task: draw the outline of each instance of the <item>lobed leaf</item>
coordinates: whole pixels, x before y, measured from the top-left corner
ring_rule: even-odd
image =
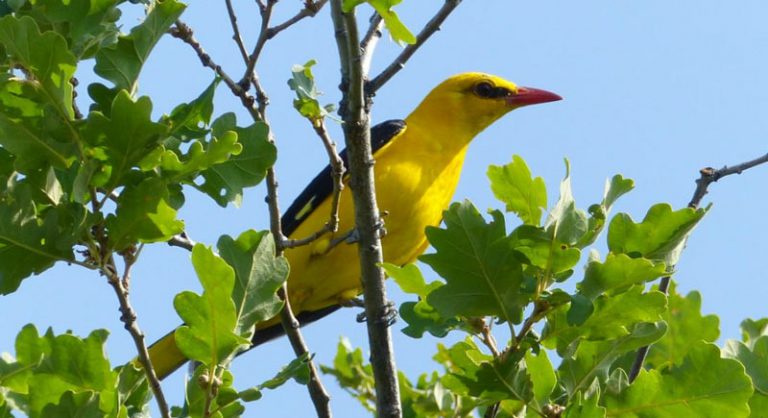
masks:
[[[235,115],[227,112],[212,123],[212,134],[216,137],[222,137],[227,131],[233,131],[237,133],[239,143],[242,144],[242,151],[238,154],[233,156],[226,161],[212,166],[201,172],[203,179],[202,184],[195,183],[196,188],[210,196],[221,206],[225,206],[231,202],[238,206],[242,200],[244,188],[254,186],[261,182],[266,175],[267,169],[273,165],[276,159],[276,150],[274,146],[268,139],[269,129],[267,125],[259,122],[244,128],[237,127]]]
[[[668,204],[657,204],[650,208],[645,217],[641,223],[635,223],[628,214],[620,214],[613,218],[609,226],[608,237],[608,247],[611,252],[627,254],[631,256],[638,255],[656,261],[663,261],[669,266],[676,264],[680,252],[689,234],[706,213],[708,209],[697,209],[685,208],[674,212]]]
[[[235,281],[232,296],[237,312],[238,323],[235,332],[241,335],[250,334],[257,323],[270,319],[279,313],[283,306],[283,301],[275,294],[288,277],[289,268],[287,260],[281,256],[276,258],[274,241],[273,236],[265,231],[258,232],[253,230],[248,230],[240,235],[236,240],[226,234],[219,238],[217,246],[222,257],[235,271]]]
[[[234,270],[221,258],[214,254],[212,250],[199,243],[192,249],[192,263],[203,288],[203,295],[198,295],[188,290],[179,294],[174,298],[174,307],[185,323],[174,332],[177,345],[187,358],[197,361],[210,368],[227,363],[241,350],[250,346],[250,340],[237,333],[238,325],[237,311],[232,298],[235,279]]]
[[[144,21],[132,29],[129,35],[120,36],[116,44],[107,48],[101,49],[96,55],[96,64],[93,70],[100,76],[114,83],[116,88],[132,92],[136,91],[136,84],[141,70],[151,51],[162,36],[166,34],[171,25],[175,22],[187,6],[175,0],[153,2],[148,14]]]
[[[748,402],[753,391],[750,379],[744,372],[744,367],[736,360],[722,358],[719,348],[711,344],[700,342],[691,348],[683,363],[679,366],[666,370],[641,371],[636,380],[626,390],[619,394],[606,393],[603,399],[607,412],[607,416],[636,417],[678,417],[693,416],[703,418],[727,417],[732,418],[748,417],[750,413]]]
[[[519,155],[514,155],[512,163],[502,166],[496,166],[492,165],[488,168],[487,175],[490,181],[491,188],[496,198],[505,203],[507,212],[514,212],[519,216],[523,223],[536,226],[540,224],[542,212],[547,205],[546,185],[541,177],[533,178],[529,169],[524,160]]]
[[[522,309],[527,303],[530,296],[522,291],[522,267],[511,244],[511,240],[506,235],[503,215],[499,211],[492,212],[493,222],[487,223],[473,205],[469,201],[454,203],[444,214],[445,229],[430,227],[426,230],[427,238],[437,253],[424,255],[420,259],[431,266],[440,276],[446,280],[446,284],[432,291],[427,298],[428,303],[439,311],[443,317],[496,315],[510,324],[522,321]]]

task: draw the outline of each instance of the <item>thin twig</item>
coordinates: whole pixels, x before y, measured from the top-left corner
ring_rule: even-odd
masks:
[[[268,27],[267,34],[269,40],[284,30],[297,23],[303,19],[309,17],[314,17],[324,6],[329,0],[321,0],[314,2],[310,0],[307,0],[303,9],[289,19],[282,23],[269,28]]]
[[[237,16],[234,10],[231,0],[225,0],[225,2],[229,18],[233,31],[233,37],[232,37],[238,48],[244,61],[248,61],[248,54],[241,36],[238,24],[237,23]]]
[[[261,117],[255,105],[256,99],[252,96],[226,73],[221,66],[215,63],[208,53],[206,53],[199,42],[194,37],[192,29],[186,24],[179,20],[177,20],[174,26],[170,30],[171,36],[179,39],[191,46],[200,60],[203,66],[210,68],[221,78],[235,96],[239,98],[246,109],[254,119],[261,120]]]
[[[98,246],[98,253],[91,255],[100,267],[100,272],[106,276],[108,282],[113,288],[119,301],[121,316],[120,318],[133,340],[139,356],[139,361],[143,368],[151,389],[154,395],[162,417],[170,418],[170,411],[158,377],[152,364],[143,334],[137,323],[137,315],[129,300],[129,290],[131,267],[137,261],[138,251],[129,248],[123,251],[122,255],[125,265],[124,274],[122,278],[118,275],[113,255],[108,249],[108,238],[102,225],[96,225],[93,230]],[[91,188],[91,204],[94,212],[98,212],[98,204],[95,188]]]
[[[173,246],[183,248],[191,252],[196,243],[191,239],[187,236],[186,232],[181,232],[183,233],[173,236],[170,240],[166,241],[169,246]]]
[[[371,80],[367,86],[367,93],[372,95],[385,84],[398,72],[404,67],[406,63],[411,57],[435,32],[439,30],[442,24],[453,11],[463,0],[445,0],[444,4],[431,20],[427,23],[418,35],[415,43],[407,46],[403,50],[393,61],[390,65],[385,68],[381,73]]]
[[[711,167],[707,167],[700,170],[700,176],[696,181],[696,187],[692,197],[688,205],[689,208],[698,209],[703,198],[708,192],[708,186],[724,177],[735,174],[740,174],[746,170],[762,164],[768,163],[768,153],[762,156],[739,164],[731,166],[725,166],[720,169],[715,169]],[[651,346],[645,346],[638,349],[635,359],[628,375],[630,383],[635,380],[644,366],[644,362]],[[666,295],[671,280],[671,276],[665,276],[660,281],[658,290]]]
[[[481,330],[481,340],[489,349],[491,351],[494,358],[499,358],[500,354],[497,347],[497,343],[494,337],[491,332],[491,328],[489,324],[485,323]]]
[[[362,67],[365,74],[369,73],[372,62],[372,60],[376,46],[382,35],[383,19],[379,13],[374,13],[370,20],[369,28],[361,41],[360,46],[362,53]]]
[[[266,43],[269,38],[268,34],[270,21],[273,9],[278,0],[267,0],[266,5],[260,5],[261,23],[259,34],[256,43],[250,55],[249,53],[245,71],[239,83],[240,86],[245,90],[247,90],[252,79],[255,70],[255,66]]]
[[[346,171],[343,162],[336,149],[336,145],[327,130],[323,120],[312,121],[313,128],[321,140],[323,144],[330,162],[333,185],[331,208],[328,221],[318,230],[306,237],[298,239],[285,239],[283,243],[283,248],[293,248],[310,244],[324,235],[328,233],[332,233],[337,232],[339,223],[339,209],[341,192],[344,188],[343,181],[343,177]]]
[[[373,170],[373,160],[370,139],[370,123],[364,88],[365,74],[363,70],[357,22],[353,10],[343,14],[341,0],[332,0],[331,8],[342,70],[342,90],[346,99],[346,108],[341,108],[350,173],[350,186],[353,197],[356,229],[358,233],[358,251],[363,288],[367,328],[376,392],[376,411],[379,418],[400,418],[402,414],[394,353],[389,326],[391,322],[391,308],[387,298],[383,271],[380,266],[383,259],[380,235],[382,224],[376,203]]]

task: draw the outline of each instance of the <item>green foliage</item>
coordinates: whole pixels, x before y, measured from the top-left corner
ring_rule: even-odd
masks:
[[[117,43],[101,50],[96,55],[96,65],[94,69],[97,74],[113,83],[115,88],[125,90],[132,93],[136,90],[136,83],[141,70],[155,45],[182,13],[186,6],[174,0],[166,0],[161,2],[153,2],[147,17],[143,22],[132,29],[129,35],[122,35],[118,38]]]
[[[225,364],[241,350],[248,347],[250,340],[245,336],[236,332],[238,328],[238,313],[232,299],[235,277],[234,270],[223,260],[202,244],[197,244],[192,251],[192,263],[204,290],[201,296],[187,290],[181,293],[174,299],[174,306],[181,318],[185,321],[185,325],[178,328],[175,333],[176,342],[179,348],[188,358],[199,362],[204,366],[212,367],[221,364]]]
[[[399,43],[403,43],[412,44],[416,42],[416,38],[402,22],[396,12],[392,8],[403,0],[343,0],[343,12],[349,12],[362,3],[367,3],[376,10],[376,11],[383,19],[388,29],[393,40]]]
[[[511,163],[503,166],[490,166],[487,173],[490,180],[491,188],[495,196],[506,205],[507,212],[515,212],[524,223],[538,226],[542,215],[542,211],[547,205],[546,185],[541,177],[533,178],[529,169],[523,159],[515,154]]]
[[[317,89],[311,69],[317,63],[313,59],[302,65],[294,65],[291,70],[292,74],[292,78],[288,80],[288,84],[291,90],[295,91],[297,97],[293,103],[295,108],[303,117],[307,118],[315,125],[334,110],[334,106],[332,104],[321,106],[318,99],[321,94]]]
[[[585,211],[578,208],[571,189],[568,163],[557,201],[540,226],[546,191],[543,181],[533,176],[521,158],[515,156],[509,165],[490,168],[488,174],[494,194],[524,223],[508,231],[503,213],[491,209],[488,222],[470,202],[454,203],[444,214],[444,226],[427,230],[427,238],[435,251],[420,258],[443,279],[429,282],[416,265],[396,266],[384,263],[385,272],[406,292],[419,298],[401,305],[402,318],[408,323],[402,332],[419,339],[426,332],[441,338],[452,332],[467,333],[465,339],[447,348],[440,344],[435,359],[444,371],[422,374],[414,386],[405,378],[401,388],[404,415],[426,417],[483,415],[492,407],[503,417],[614,417],[747,416],[748,405],[763,406],[767,399],[761,391],[752,392],[764,379],[768,322],[745,322],[745,342],[729,342],[730,356],[740,361],[721,358],[719,350],[708,343],[718,338],[717,317],[701,315],[699,293],[679,296],[672,284],[669,296],[645,285],[670,274],[686,238],[707,210],[673,210],[666,204],[652,206],[642,222],[636,224],[628,214],[618,214],[609,223],[607,216],[618,198],[632,189],[632,181],[616,175],[607,182],[602,200]],[[341,344],[333,367],[322,368],[369,409],[373,403],[369,366],[362,362],[362,352]],[[594,242],[606,224],[609,253],[602,259],[592,250],[580,279],[574,279],[574,269],[582,259],[582,249]],[[645,367],[632,385],[627,377],[638,349],[652,345]],[[505,324],[510,331],[493,330],[493,324]],[[574,286],[559,286],[570,279],[576,282]]]

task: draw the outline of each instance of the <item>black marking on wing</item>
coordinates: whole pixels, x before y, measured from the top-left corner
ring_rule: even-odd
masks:
[[[329,164],[314,178],[294,201],[282,217],[283,235],[290,236],[316,207],[331,195],[333,191],[333,181],[331,175],[331,166]],[[405,120],[390,120],[381,123],[371,128],[371,140],[372,152],[375,153],[405,129]],[[348,161],[346,149],[339,154],[345,166],[348,170]],[[311,204],[311,209],[307,210],[306,206]]]

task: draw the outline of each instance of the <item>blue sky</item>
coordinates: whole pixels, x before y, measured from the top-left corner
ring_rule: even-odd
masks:
[[[768,2],[664,1],[625,2],[589,1],[511,2],[504,0],[465,1],[443,27],[375,98],[374,121],[404,117],[434,85],[454,73],[485,70],[524,85],[552,90],[564,97],[564,101],[515,111],[482,133],[472,144],[455,200],[470,198],[481,210],[502,207],[491,194],[485,174],[488,164],[505,164],[517,153],[527,160],[534,174],[547,180],[551,203],[556,200],[557,184],[564,174],[563,157],[571,161],[575,200],[584,208],[600,199],[605,179],[617,173],[636,180],[636,190],[620,200],[615,209],[641,219],[653,203],[668,202],[678,209],[689,202],[700,167],[739,163],[767,152],[768,122],[768,25]],[[715,205],[692,236],[675,275],[680,292],[701,291],[704,311],[721,317],[721,339],[738,338],[741,319],[765,317],[766,275],[763,265],[768,243],[761,236],[768,228],[766,217],[768,167],[761,167],[713,184],[704,201]],[[268,111],[279,148],[278,175],[283,209],[326,162],[322,147],[309,126],[291,107],[292,94],[286,84],[292,65],[316,58],[315,72],[327,103],[338,102],[338,67],[328,10],[269,41],[257,69],[272,100]],[[0,298],[0,351],[12,351],[15,335],[25,323],[84,335],[97,328],[112,329],[107,352],[115,365],[132,357],[133,344],[120,325],[116,299],[103,278],[79,268],[60,265],[41,276],[25,281],[18,293]],[[132,299],[148,341],[160,337],[179,323],[170,302],[181,289],[200,289],[185,251],[158,244],[146,247],[134,272]],[[194,98],[213,80],[188,47],[169,37],[162,41],[144,69],[139,94],[152,96],[156,115],[167,113],[178,103]],[[265,229],[268,224],[263,185],[248,191],[240,208],[219,208],[214,202],[190,189],[181,215],[193,240],[213,245],[221,234],[236,235],[248,228]],[[215,60],[232,74],[242,75],[242,65],[233,41],[222,2],[192,2],[183,18]],[[344,310],[304,330],[318,363],[331,363],[340,334],[349,338],[355,346],[366,346],[364,325],[355,323],[356,310]],[[283,338],[249,353],[236,361],[236,385],[242,389],[268,378],[291,359],[289,345]],[[398,364],[412,379],[437,367],[428,360],[438,340],[427,338],[415,340],[401,334],[402,321],[393,326]],[[313,410],[304,387],[291,383],[250,406],[268,416],[306,416]],[[397,8],[404,22],[416,32],[442,3],[410,0]],[[327,377],[336,416],[362,416],[362,410]],[[241,28],[252,46],[259,19],[251,1],[238,2]],[[244,125],[249,119],[223,85],[218,90],[215,113],[235,111]],[[399,47],[384,39],[373,61],[375,74],[399,52]],[[173,404],[182,403],[182,372],[164,383]],[[292,16],[301,2],[282,1],[277,6],[276,22]],[[81,85],[88,84],[92,61],[81,66]],[[331,122],[334,139],[343,143],[339,127]],[[126,30],[138,21],[127,14],[123,22]],[[407,300],[390,285],[397,304]]]

